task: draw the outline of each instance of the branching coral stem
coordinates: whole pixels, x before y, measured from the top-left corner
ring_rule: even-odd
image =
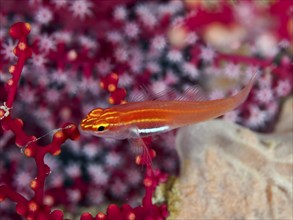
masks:
[[[32,181],[30,186],[35,192],[34,196],[29,201],[20,194],[6,185],[0,185],[0,202],[7,198],[17,203],[17,213],[29,219],[38,219],[38,215],[46,216],[45,219],[52,219],[51,212],[51,208],[46,208],[43,200],[44,196],[44,186],[46,177],[50,174],[50,168],[44,163],[44,158],[47,153],[54,155],[59,155],[61,151],[60,147],[68,138],[75,139],[79,137],[79,133],[76,125],[68,123],[61,129],[57,129],[52,142],[46,146],[40,146],[35,143],[38,139],[33,136],[28,136],[23,129],[23,123],[21,119],[12,119],[11,115],[9,114],[1,118],[0,122],[4,131],[12,131],[15,136],[15,142],[18,147],[21,147],[25,156],[33,158],[36,164],[37,170],[37,177]],[[30,30],[30,24],[20,22],[13,25],[10,30],[10,35],[19,40],[18,44],[14,50],[15,54],[18,58],[17,64],[10,67],[8,71],[12,74],[12,78],[6,83],[6,88],[8,95],[5,106],[8,110],[12,109],[16,94],[18,84],[22,70],[26,61],[31,55],[31,48],[26,44],[27,40],[27,36]]]
[[[27,201],[24,197],[11,188],[6,185],[1,185],[0,187],[0,191],[4,198],[6,197],[13,201],[17,201],[22,203],[26,203]]]
[[[7,107],[11,108],[15,99],[17,89],[17,85],[19,81],[21,73],[22,70],[27,59],[26,55],[24,54],[22,54],[19,58],[16,65],[14,66],[15,70],[13,71],[13,75],[12,79],[10,79],[13,84],[8,89],[7,105]]]

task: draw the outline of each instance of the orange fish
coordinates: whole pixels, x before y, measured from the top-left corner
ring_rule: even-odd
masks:
[[[114,106],[105,109],[99,108],[94,109],[81,121],[80,126],[81,130],[88,132],[96,136],[103,137],[108,137],[116,139],[129,139],[131,140],[149,136],[169,131],[174,129],[193,124],[215,118],[220,116],[227,112],[232,110],[237,107],[245,101],[253,85],[255,76],[249,81],[247,86],[240,91],[235,95],[226,98],[215,100],[187,100],[153,100],[133,102]]]

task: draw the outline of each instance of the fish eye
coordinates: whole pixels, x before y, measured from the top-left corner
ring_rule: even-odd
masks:
[[[93,127],[96,132],[102,132],[106,130],[109,126],[109,123],[105,121],[97,121]]]
[[[100,131],[104,131],[105,127],[106,126],[99,126],[97,130]]]

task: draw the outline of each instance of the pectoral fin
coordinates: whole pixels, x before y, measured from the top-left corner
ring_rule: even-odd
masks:
[[[134,129],[133,132],[133,137],[135,138],[128,139],[130,144],[132,148],[136,154],[141,156],[142,162],[141,164],[146,164],[147,166],[151,166],[152,164],[152,162],[148,146],[146,145],[144,141],[140,136],[138,130],[139,129]]]

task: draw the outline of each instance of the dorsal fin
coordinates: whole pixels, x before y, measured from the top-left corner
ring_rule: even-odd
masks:
[[[134,95],[131,96],[129,102],[141,102],[147,100],[163,100],[167,101],[169,100],[190,101],[199,101],[208,100],[207,96],[204,93],[200,87],[196,86],[187,88],[181,94],[178,90],[169,87],[163,90],[157,92],[153,89],[148,86],[141,86],[140,89],[133,92]]]
[[[190,101],[201,101],[208,100],[208,97],[206,96],[201,88],[197,86],[193,86],[195,87],[190,87],[184,90],[182,94],[177,96],[175,99],[175,100]]]
[[[145,90],[143,89],[137,90],[139,89],[136,89],[131,92],[129,97],[128,98],[128,102],[140,102],[145,100],[149,100],[149,96],[147,95],[146,94]]]

